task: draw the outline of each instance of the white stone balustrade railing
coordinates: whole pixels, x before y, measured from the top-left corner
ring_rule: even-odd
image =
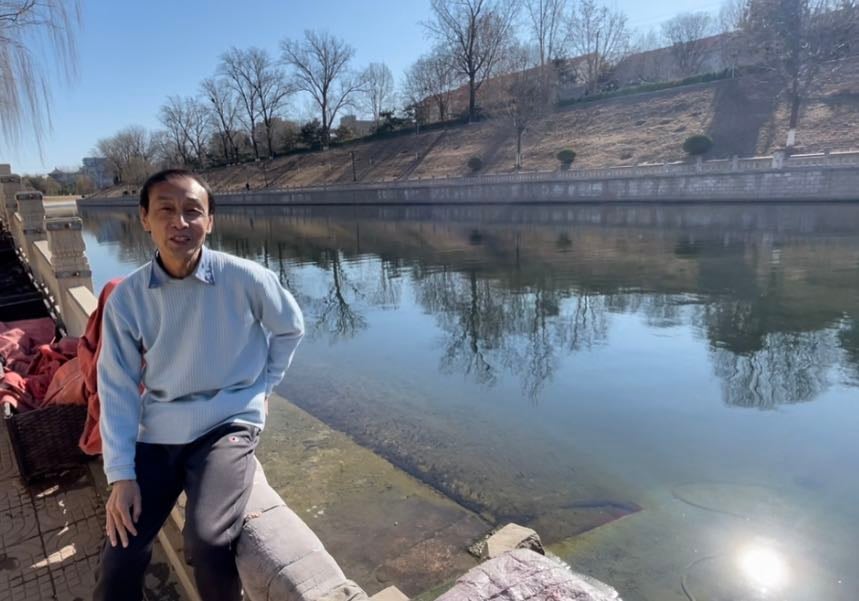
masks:
[[[82,222],[77,216],[55,217],[47,216],[42,194],[38,192],[15,192],[17,211],[10,216],[7,212],[3,222],[8,223],[17,247],[28,264],[35,281],[50,298],[70,336],[79,336],[84,332],[88,315],[82,313],[82,307],[94,307],[96,302],[92,287],[91,273],[85,252],[85,246],[82,235]],[[3,192],[5,201],[8,184],[4,183]],[[71,296],[71,289],[78,289],[75,295]]]
[[[11,223],[11,218],[17,210],[15,194],[21,190],[21,178],[16,175],[6,174],[0,176],[0,218],[6,223]]]
[[[35,250],[34,246],[35,242],[45,240],[46,236],[44,226],[45,213],[42,194],[38,192],[17,192],[15,196],[17,210],[13,220],[14,224],[13,234],[19,247],[28,261],[32,262]]]

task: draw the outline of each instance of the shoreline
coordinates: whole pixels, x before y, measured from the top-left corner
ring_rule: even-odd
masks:
[[[326,185],[282,189],[216,193],[220,206],[411,205],[577,204],[736,203],[859,202],[859,151],[786,157],[782,154],[767,157],[625,167],[462,177],[402,180],[389,182]],[[136,194],[121,196],[93,196],[77,200],[78,207],[132,206],[137,204]]]

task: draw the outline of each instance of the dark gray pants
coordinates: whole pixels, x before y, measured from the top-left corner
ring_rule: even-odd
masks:
[[[135,462],[137,481],[141,491],[142,511],[136,526],[138,536],[129,536],[129,547],[123,548],[120,543],[114,548],[106,541],[103,549],[100,570],[94,596],[94,601],[139,601],[142,597],[144,572],[150,560],[153,542],[184,488],[187,496],[184,535],[186,553],[193,565],[196,584],[202,599],[209,601],[238,601],[241,597],[241,586],[234,560],[234,543],[241,530],[243,514],[250,492],[255,467],[254,452],[259,436],[259,429],[239,424],[229,424],[217,428],[191,443],[183,445],[137,443]]]

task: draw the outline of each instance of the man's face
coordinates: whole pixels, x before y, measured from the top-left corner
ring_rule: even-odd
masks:
[[[205,240],[207,234],[211,233],[213,225],[213,217],[209,212],[209,200],[203,187],[190,177],[177,177],[153,186],[149,193],[149,211],[140,208],[141,221],[145,230],[151,233],[152,238],[165,264],[185,264],[195,259]]]

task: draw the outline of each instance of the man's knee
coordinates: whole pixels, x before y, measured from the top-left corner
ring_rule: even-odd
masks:
[[[210,522],[207,523],[205,519],[200,520],[194,520],[194,523],[186,523],[184,534],[186,550],[189,559],[192,564],[195,560],[211,562],[233,554],[233,542],[236,537],[235,528],[220,528]]]

